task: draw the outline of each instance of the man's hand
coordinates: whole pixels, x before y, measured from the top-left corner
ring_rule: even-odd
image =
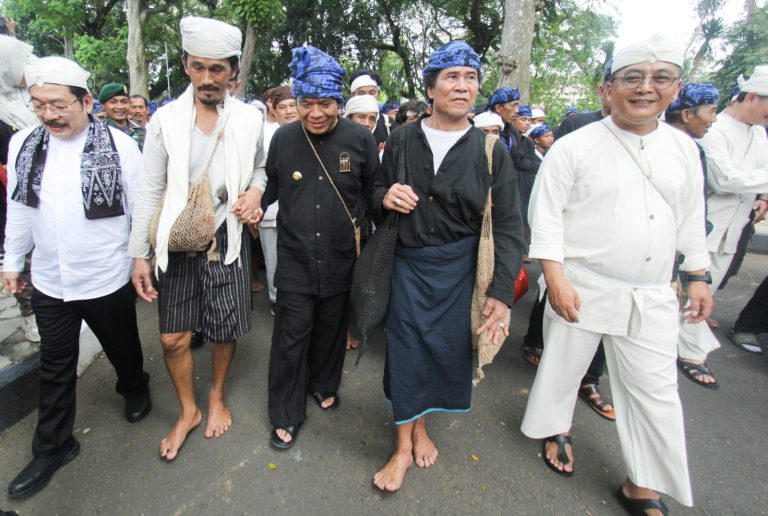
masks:
[[[11,294],[19,294],[23,291],[26,286],[26,282],[21,278],[21,272],[14,272],[3,272],[3,284],[5,289]]]
[[[238,199],[231,210],[243,224],[254,224],[258,223],[263,215],[261,204],[262,193],[260,189],[254,187],[244,192],[238,193]]]
[[[575,323],[579,322],[578,313],[580,309],[580,300],[577,292],[564,277],[561,280],[547,284],[548,299],[552,307],[557,314],[568,322]]]
[[[692,324],[698,323],[708,318],[711,314],[713,306],[713,301],[708,284],[702,281],[693,281],[688,283],[688,293],[689,305],[682,311],[687,314],[684,318],[685,321]]]
[[[407,214],[414,210],[417,204],[419,199],[412,189],[409,185],[402,185],[395,182],[390,188],[383,198],[382,205],[386,210]]]
[[[506,303],[491,297],[487,297],[482,313],[485,323],[475,332],[479,337],[483,332],[488,331],[488,336],[490,341],[497,345],[502,342],[509,334],[510,310]]]
[[[139,297],[144,300],[151,303],[159,295],[153,285],[153,276],[150,262],[146,259],[140,258],[133,258],[133,264],[132,283]]]
[[[754,218],[752,222],[756,224],[763,220],[766,216],[766,212],[768,212],[768,201],[761,199],[757,199],[754,204],[753,207],[756,213]]]

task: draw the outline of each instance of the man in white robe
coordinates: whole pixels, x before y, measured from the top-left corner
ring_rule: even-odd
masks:
[[[615,406],[616,423],[628,476],[617,495],[627,511],[666,510],[654,490],[667,493],[686,505],[692,504],[684,435],[682,410],[677,390],[676,357],[678,302],[670,284],[676,248],[687,256],[680,269],[689,274],[690,322],[701,321],[710,313],[712,302],[704,277],[707,264],[703,218],[702,174],[698,151],[690,138],[656,120],[680,90],[682,51],[678,46],[656,35],[645,42],[626,47],[613,57],[613,79],[606,88],[612,116],[563,137],[547,154],[537,176],[529,211],[533,233],[529,256],[541,260],[550,299],[544,317],[544,349],[521,429],[529,437],[543,439],[543,461],[559,474],[570,475],[574,472],[570,432],[579,385],[602,337],[604,343]]]
[[[706,154],[709,191],[707,202],[708,218],[712,225],[712,230],[707,237],[707,248],[710,254],[712,283],[710,287],[713,296],[731,265],[743,229],[750,221],[750,211],[755,210],[753,222],[762,219],[768,207],[764,194],[768,194],[768,140],[764,126],[768,123],[768,64],[758,65],[749,80],[740,79],[740,92],[734,102],[718,115],[717,120],[700,142]],[[705,365],[708,354],[720,347],[717,339],[707,325],[692,325],[684,322],[681,326],[678,348],[680,359],[693,364]],[[742,344],[742,349],[756,353],[761,353],[760,347]],[[704,375],[701,380],[711,383],[715,381],[711,375]]]

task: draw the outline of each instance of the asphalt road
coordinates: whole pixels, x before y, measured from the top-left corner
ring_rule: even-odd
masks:
[[[579,400],[574,420],[575,476],[566,479],[552,473],[541,461],[540,443],[526,438],[518,430],[535,370],[520,357],[520,343],[533,299],[530,293],[514,307],[510,337],[474,395],[472,413],[430,415],[428,427],[441,452],[436,466],[424,471],[413,466],[398,494],[381,494],[370,480],[388,458],[395,440],[391,412],[382,394],[383,336],[378,332],[359,368],[349,353],[340,392],[341,406],[336,412],[322,413],[309,398],[308,418],[292,451],[277,452],[267,444],[270,427],[266,414],[266,377],[272,323],[266,293],[256,295],[252,332],[241,340],[228,383],[228,401],[234,416],[234,427],[221,438],[206,440],[201,427],[190,435],[177,460],[168,464],[158,457],[158,446],[177,415],[177,401],[164,367],[158,339],[156,307],[141,303],[138,308],[147,369],[150,374],[154,409],[144,421],[131,425],[122,420],[123,400],[113,392],[114,374],[105,357],[98,358],[79,381],[76,435],[83,447],[79,457],[57,472],[47,488],[25,501],[8,501],[4,487],[30,459],[30,443],[35,421],[34,413],[0,435],[0,508],[25,514],[188,515],[209,514],[506,514],[519,515],[622,514],[613,493],[625,478],[614,424],[597,416]],[[739,351],[718,331],[723,347],[709,361],[723,387],[718,391],[704,390],[681,376],[680,390],[685,410],[689,460],[696,506],[689,510],[664,497],[674,514],[741,515],[768,514],[768,455],[766,451],[768,358]],[[768,269],[768,256],[750,254],[739,277],[720,292],[715,314],[724,328],[730,325]],[[205,347],[196,351],[196,395],[204,408],[210,377],[210,351]]]

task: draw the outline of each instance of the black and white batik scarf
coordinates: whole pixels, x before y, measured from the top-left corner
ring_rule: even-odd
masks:
[[[81,186],[85,217],[90,220],[124,215],[122,179],[120,160],[113,138],[106,124],[98,121],[89,115],[90,122],[81,160]],[[41,125],[34,129],[23,143],[16,161],[17,184],[11,199],[24,205],[35,208],[39,207],[39,199],[43,173],[45,168],[49,140],[50,136]]]

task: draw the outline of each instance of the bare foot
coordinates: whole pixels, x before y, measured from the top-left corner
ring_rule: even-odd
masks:
[[[412,435],[413,447],[413,455],[417,466],[421,468],[427,468],[435,464],[438,456],[438,450],[426,431],[424,423],[419,420],[414,427]]]
[[[232,425],[232,417],[230,411],[221,400],[211,399],[209,402],[209,410],[205,433],[206,438],[218,437],[222,435],[230,429]]]
[[[348,350],[353,349],[357,349],[358,346],[360,341],[356,338],[348,331],[347,334],[346,349]]]
[[[275,433],[276,433],[280,440],[284,442],[286,444],[290,443],[293,439],[290,433],[284,429],[280,428],[278,428]]]
[[[574,459],[572,451],[572,444],[565,444],[565,450],[569,460],[569,461],[566,465],[558,459],[558,446],[556,442],[552,441],[547,443],[545,448],[546,452],[546,458],[549,463],[557,469],[561,471],[565,471],[570,473],[574,471]],[[568,435],[567,433],[562,435]]]
[[[373,479],[374,484],[381,490],[393,492],[398,490],[401,486],[406,472],[413,462],[413,457],[412,450],[398,450],[393,455],[389,461],[380,471],[376,473]]]
[[[191,417],[186,417],[182,413],[168,435],[160,442],[160,456],[171,462],[175,459],[186,438],[190,431],[196,427],[201,423],[202,417],[200,410],[196,408]]]

